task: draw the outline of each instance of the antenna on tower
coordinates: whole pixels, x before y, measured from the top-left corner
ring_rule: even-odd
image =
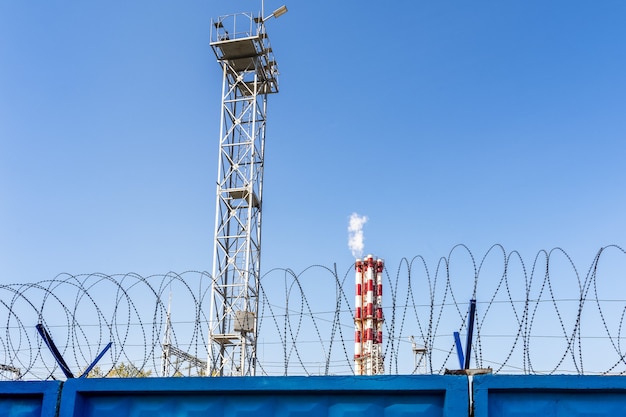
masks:
[[[211,46],[222,69],[222,92],[216,211],[208,348],[207,375],[216,376],[255,375],[256,369],[257,324],[261,249],[261,222],[267,98],[269,94],[278,92],[278,67],[265,28],[265,21],[272,17],[278,17],[288,11],[284,5],[268,16],[264,16],[264,2],[262,2],[262,12],[258,17],[249,12],[225,16],[212,21]]]

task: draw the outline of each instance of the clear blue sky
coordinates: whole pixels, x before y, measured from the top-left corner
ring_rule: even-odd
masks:
[[[495,242],[531,257],[540,249],[561,246],[586,265],[600,246],[623,242],[626,235],[625,157],[626,153],[626,5],[621,1],[452,1],[336,2],[288,2],[289,14],[267,24],[281,72],[281,92],[269,102],[264,207],[263,266],[301,269],[314,263],[348,265],[353,261],[347,245],[347,220],[352,211],[367,216],[364,248],[397,264],[401,257],[423,254],[434,259],[446,255],[455,243],[464,243],[479,255]],[[0,282],[29,282],[54,277],[58,272],[155,273],[193,269],[211,270],[221,74],[209,45],[210,18],[233,12],[260,10],[260,1],[166,1],[103,2],[59,1],[34,3],[2,0],[0,10]],[[267,0],[267,11],[283,3]]]
[[[402,258],[421,254],[434,263],[457,243],[465,243],[479,258],[495,242],[531,261],[541,248],[564,247],[584,273],[599,248],[609,244],[626,245],[626,169],[626,3],[620,0],[588,1],[321,1],[288,2],[289,14],[268,22],[268,32],[281,71],[279,95],[269,97],[263,227],[263,270],[279,267],[300,271],[312,264],[338,265],[341,276],[353,261],[347,242],[348,218],[354,211],[369,218],[364,227],[365,251],[384,257],[394,271]],[[209,45],[210,19],[228,13],[260,10],[260,1],[62,1],[32,2],[0,0],[0,284],[51,279],[59,273],[138,273],[143,275],[211,269],[220,109],[221,72]],[[267,12],[283,4],[278,1],[266,0]]]

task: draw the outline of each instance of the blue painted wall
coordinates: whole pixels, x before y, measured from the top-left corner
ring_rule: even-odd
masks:
[[[626,378],[614,376],[574,376],[568,375],[534,376],[485,375],[474,377],[473,385],[474,417],[503,417],[526,416],[548,417],[557,416],[579,417],[586,416],[626,416]]]
[[[467,378],[452,376],[386,376],[382,377],[315,377],[187,378],[107,379],[69,380],[64,384],[60,413],[61,417],[160,416],[220,416],[255,417],[270,416],[330,416],[361,417],[365,415],[392,417],[419,416],[428,417],[467,417]]]
[[[0,417],[28,417],[55,416],[57,412],[57,405],[61,387],[61,383],[57,381],[35,382],[26,381],[14,382],[5,381],[0,383]]]
[[[470,414],[469,381],[466,376],[440,376],[321,377],[189,378],[98,379],[71,379],[65,382],[0,382],[0,417],[89,417],[160,416],[193,417],[200,416],[261,417],[265,416],[292,417],[306,416],[351,417],[375,416],[380,417],[466,417]],[[472,392],[474,417],[503,417],[524,416],[531,417],[626,416],[626,377],[592,376],[534,376],[483,375],[473,377]]]

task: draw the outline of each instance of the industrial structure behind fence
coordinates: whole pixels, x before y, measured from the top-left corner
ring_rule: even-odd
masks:
[[[618,246],[602,247],[581,273],[564,250],[541,251],[528,263],[516,251],[509,253],[497,244],[477,260],[465,246],[457,246],[432,266],[420,255],[391,269],[387,263],[383,276],[385,289],[382,355],[385,374],[442,374],[447,369],[459,369],[452,332],[466,333],[469,299],[477,299],[477,305],[471,368],[492,368],[495,374],[626,374],[626,347],[623,342],[626,311],[626,299],[614,284],[625,280],[626,252]],[[79,376],[110,341],[111,347],[90,374],[94,376],[122,376],[120,368],[142,376],[207,375],[207,351],[211,278],[207,272],[187,272],[143,277],[135,274],[115,275],[94,274],[74,275],[62,274],[52,279],[29,284],[0,285],[0,319],[4,324],[0,337],[0,377],[5,380],[29,380],[64,379],[63,374],[35,328],[38,323],[46,328],[72,372]],[[313,265],[298,273],[285,268],[268,271],[260,278],[257,375],[354,375],[354,264],[339,273],[336,267]]]

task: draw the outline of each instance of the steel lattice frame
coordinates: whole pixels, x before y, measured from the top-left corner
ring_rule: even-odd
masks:
[[[212,26],[211,45],[222,68],[223,75],[218,175],[209,339],[208,375],[246,376],[255,374],[261,243],[261,223],[267,96],[278,91],[277,78],[278,73],[262,19],[251,14],[238,14],[219,18]]]

